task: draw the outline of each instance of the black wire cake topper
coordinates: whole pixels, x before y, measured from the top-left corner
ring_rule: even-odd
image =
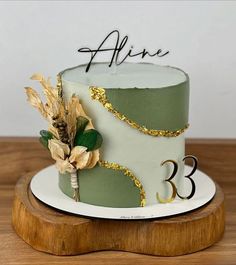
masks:
[[[158,49],[153,53],[151,53],[144,48],[139,52],[134,53],[133,50],[134,46],[132,44],[130,47],[128,51],[124,54],[122,59],[120,54],[126,45],[128,41],[128,36],[126,35],[120,40],[120,32],[117,30],[113,30],[108,34],[98,47],[97,49],[92,49],[88,47],[83,47],[79,49],[78,48],[78,52],[83,53],[89,53],[91,57],[89,62],[86,67],[85,72],[88,72],[93,61],[95,57],[98,53],[105,52],[111,52],[111,58],[108,67],[111,67],[114,62],[117,66],[118,65],[122,64],[128,57],[133,57],[140,56],[142,59],[147,56],[152,57],[163,57],[170,53],[168,52],[170,51],[163,51],[162,49]],[[114,47],[109,48],[105,48],[104,46],[111,37],[115,36],[116,40]]]

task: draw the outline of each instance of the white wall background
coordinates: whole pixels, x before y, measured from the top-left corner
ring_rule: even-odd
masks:
[[[187,137],[236,138],[236,2],[190,1],[157,2],[151,1],[110,2],[106,1],[68,2],[58,1],[48,2],[10,1],[0,3],[0,136],[36,136],[41,128],[46,128],[46,124],[37,111],[32,109],[27,103],[23,87],[35,85],[29,78],[33,72],[40,72],[47,76],[55,77],[58,72],[66,68],[88,62],[87,56],[77,53],[77,49],[83,46],[95,48],[112,29],[119,29],[123,36],[127,34],[129,38],[129,45],[134,44],[137,49],[146,48],[152,52],[161,47],[170,51],[169,55],[161,59],[148,57],[145,61],[176,66],[181,68],[188,72],[191,80],[190,121],[191,126],[187,133]],[[131,61],[138,61],[137,57]]]

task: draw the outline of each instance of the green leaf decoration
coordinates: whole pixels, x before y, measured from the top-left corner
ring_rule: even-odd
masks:
[[[103,140],[103,139],[100,133],[94,129],[90,129],[85,131],[81,134],[78,134],[76,138],[75,136],[75,145],[78,146],[83,146],[87,147],[87,150],[90,151],[98,149],[102,144]]]
[[[50,139],[54,138],[53,137],[53,134],[50,132],[46,130],[42,130],[41,129],[40,134],[43,138]]]
[[[89,122],[90,121],[86,118],[82,116],[79,116],[77,119],[77,133],[81,133],[84,132],[85,129]]]
[[[48,149],[48,140],[46,138],[40,137],[39,140],[42,145],[46,148]]]
[[[41,138],[40,136],[39,140],[44,147],[48,148],[48,140],[49,140],[53,138],[53,134],[50,132],[45,130],[41,130],[40,132]]]
[[[78,142],[80,137],[83,133],[85,129],[89,122],[89,120],[83,116],[79,116],[77,119],[77,130],[74,141],[74,145],[78,145],[76,143]]]

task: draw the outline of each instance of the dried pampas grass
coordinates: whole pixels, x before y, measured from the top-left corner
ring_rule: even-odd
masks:
[[[76,123],[78,117],[82,116],[86,117],[89,121],[88,128],[93,128],[91,120],[85,113],[81,105],[77,96],[73,95],[67,103],[60,97],[58,92],[58,88],[53,88],[50,82],[50,79],[45,79],[41,74],[37,73],[32,75],[31,79],[38,81],[42,85],[43,91],[46,101],[44,104],[39,95],[33,88],[29,87],[25,88],[29,103],[40,112],[42,116],[48,120],[49,124],[49,131],[59,140],[63,141],[63,133],[68,137],[69,145],[73,148],[73,143],[76,132]],[[62,122],[66,124],[64,132],[60,132],[59,126]],[[60,124],[57,126],[55,125]]]

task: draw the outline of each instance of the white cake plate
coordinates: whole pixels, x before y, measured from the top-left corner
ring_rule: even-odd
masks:
[[[214,196],[216,189],[215,185],[212,179],[202,172],[198,170],[194,173],[193,178],[196,185],[196,191],[194,196],[189,200],[183,200],[176,198],[173,202],[164,204],[158,203],[157,204],[143,207],[127,208],[116,208],[96,206],[80,202],[76,202],[61,191],[58,185],[58,173],[55,166],[50,166],[38,172],[32,179],[30,186],[33,194],[42,202],[57,209],[74,214],[90,217],[113,219],[145,219],[165,217],[188,212],[198,208],[210,201]],[[185,166],[186,173],[190,171],[189,166]]]

